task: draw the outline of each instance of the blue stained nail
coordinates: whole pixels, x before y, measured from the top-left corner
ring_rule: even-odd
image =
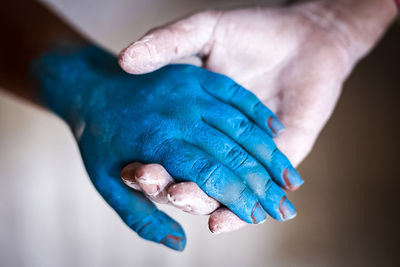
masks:
[[[297,214],[297,213],[292,203],[285,197],[283,197],[280,202],[279,209],[280,212],[282,217],[281,219],[284,221],[286,221],[294,218]]]
[[[179,251],[183,251],[185,247],[185,241],[180,237],[172,235],[166,235],[161,241],[161,243],[170,248]]]
[[[268,119],[268,126],[271,130],[274,135],[276,136],[285,129],[285,126],[276,118],[272,116],[271,115]]]
[[[285,169],[283,172],[283,178],[285,185],[285,187],[287,190],[294,191],[300,187],[304,182],[304,181],[300,176],[296,170],[292,167],[288,169]]]
[[[258,202],[257,203],[254,207],[251,216],[252,220],[254,224],[258,224],[264,222],[266,220],[266,216],[267,216],[266,212]]]

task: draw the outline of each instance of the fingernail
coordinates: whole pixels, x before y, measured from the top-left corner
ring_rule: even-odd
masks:
[[[271,115],[268,119],[268,126],[271,130],[274,135],[276,136],[285,129],[285,126],[276,118],[272,116]]]
[[[131,180],[129,180],[124,177],[122,177],[123,182],[129,187],[135,189],[135,190],[139,190],[141,189],[139,185],[135,182]]]
[[[161,242],[161,243],[170,248],[179,251],[183,251],[184,247],[185,247],[185,243],[182,238],[177,236],[172,235],[168,235],[162,239]]]
[[[151,196],[155,196],[159,194],[160,192],[160,186],[158,185],[146,185],[142,188],[146,191],[147,194]]]
[[[138,41],[134,43],[129,47],[128,55],[131,59],[139,55],[148,55],[150,54],[149,49],[146,45],[145,42],[147,41]]]
[[[266,215],[267,217],[265,210],[261,207],[260,203],[256,202],[258,203],[254,206],[251,216],[252,220],[254,224],[258,224],[263,223],[266,219]]]
[[[141,187],[148,195],[153,196],[157,195],[160,191],[160,187],[157,183],[153,178],[152,176],[147,173],[144,173],[144,174],[135,178],[135,179]]]
[[[144,184],[155,184],[156,182],[153,176],[146,172],[140,175],[141,176],[136,176],[135,179],[137,182]]]
[[[286,185],[284,185],[287,190],[294,191],[298,189],[304,182],[304,181],[300,176],[297,171],[293,168],[289,168],[291,169],[285,169],[283,172],[283,180],[285,184]]]
[[[284,197],[282,197],[282,198],[279,205],[279,210],[281,214],[283,222],[294,218],[297,214],[297,213],[292,203],[288,200],[286,196]]]

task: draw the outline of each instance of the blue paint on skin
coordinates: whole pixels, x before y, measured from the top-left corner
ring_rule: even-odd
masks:
[[[258,223],[266,219],[266,211],[275,218],[281,219],[279,206],[285,194],[273,181],[281,182],[283,178],[277,176],[288,168],[293,168],[284,156],[278,153],[272,139],[274,132],[279,132],[280,124],[275,122],[276,129],[272,130],[268,118],[272,117],[277,120],[274,114],[253,95],[226,77],[191,65],[170,65],[147,75],[128,75],[120,69],[114,56],[95,46],[81,48],[56,50],[43,55],[32,63],[32,76],[42,92],[42,98],[47,106],[65,120],[76,134],[80,150],[88,173],[95,187],[126,224],[142,237],[165,245],[177,250],[183,250],[186,240],[181,226],[154,206],[143,194],[131,190],[120,181],[121,168],[130,162],[159,163],[178,181],[188,180],[196,182],[205,192],[225,205],[244,220],[250,223]]]

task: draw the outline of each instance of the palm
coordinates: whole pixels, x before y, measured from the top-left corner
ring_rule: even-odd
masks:
[[[281,9],[247,9],[226,12],[221,14],[215,27],[214,33],[209,43],[211,48],[204,62],[206,68],[229,76],[256,94],[268,107],[274,111],[289,130],[276,140],[278,145],[296,166],[304,158],[311,148],[316,137],[326,122],[332,111],[339,95],[342,83],[347,71],[345,56],[342,52],[339,39],[322,28],[316,25],[302,12],[282,13]]]

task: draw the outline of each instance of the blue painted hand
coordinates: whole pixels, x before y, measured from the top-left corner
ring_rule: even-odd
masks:
[[[119,67],[115,57],[96,47],[92,46],[77,49],[49,52],[32,63],[32,74],[41,90],[45,103],[69,124],[76,136],[87,171],[97,190],[126,223],[143,238],[164,244],[174,249],[181,250],[185,247],[185,236],[181,226],[154,206],[142,193],[132,191],[120,181],[120,172],[125,164],[135,161],[147,163],[152,162],[160,164],[178,181],[188,180],[197,183],[202,190],[226,206],[246,222],[259,223],[265,220],[267,211],[272,217],[280,218],[279,204],[286,194],[278,185],[296,187],[303,182],[287,159],[276,147],[272,139],[283,127],[274,114],[251,93],[224,76],[189,65],[170,65],[150,74],[134,76],[124,73]]]

